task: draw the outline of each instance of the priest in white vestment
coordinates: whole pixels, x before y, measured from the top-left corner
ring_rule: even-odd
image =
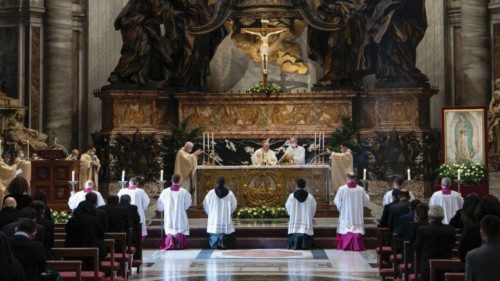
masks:
[[[94,186],[94,184],[91,180],[87,180],[85,183],[85,188],[82,190],[75,193],[74,194],[72,190],[72,194],[69,199],[68,204],[69,208],[73,211],[74,210],[78,207],[79,203],[85,200],[85,195],[90,192],[95,192],[98,198],[98,199],[96,208],[105,205],[104,199],[100,193],[99,191],[93,190]]]
[[[174,170],[174,174],[180,175],[180,183],[181,187],[185,188],[186,190],[191,191],[191,186],[193,185],[194,175],[194,171],[197,165],[197,157],[204,152],[200,148],[193,153],[191,153],[194,146],[192,142],[187,142],[184,147],[179,150],[176,156]]]
[[[289,142],[290,144],[288,148],[286,149],[281,161],[282,164],[288,163],[294,165],[305,165],[305,150],[303,146],[298,145],[298,140],[295,138],[290,138]]]
[[[442,207],[444,211],[444,218],[442,222],[444,224],[448,224],[458,210],[462,209],[464,201],[460,193],[455,191],[451,190],[451,179],[446,177],[441,180],[441,186],[442,190],[434,192],[429,201],[429,206],[437,205]]]
[[[95,188],[98,188],[99,184],[99,178],[98,174],[101,166],[98,158],[95,153],[96,149],[92,147],[85,153],[80,156],[80,169],[79,180],[81,184],[89,180],[93,181]]]
[[[277,159],[275,153],[270,149],[270,145],[268,140],[267,140],[263,142],[263,144],[262,148],[258,149],[253,153],[251,157],[252,165],[257,166],[272,166],[277,165]]]
[[[31,161],[24,158],[24,153],[22,150],[17,153],[17,157],[15,158],[14,162],[17,166],[17,168],[21,170],[20,176],[21,176],[26,179],[26,180],[30,186],[31,182],[31,165],[32,167]],[[30,189],[29,192],[30,194]]]
[[[187,209],[189,209],[192,203],[192,198],[190,193],[185,189],[180,186],[180,175],[174,174],[171,179],[172,183],[170,187],[163,190],[160,195],[157,204],[157,210],[163,212],[163,228],[165,232],[165,236],[160,243],[160,250],[166,250],[183,249],[187,247],[187,236],[189,236],[189,225],[187,213]]]
[[[235,238],[234,234],[235,230],[232,218],[232,213],[236,210],[237,204],[235,194],[224,186],[226,180],[222,177],[217,178],[217,186],[208,192],[203,202],[203,206],[206,214],[208,215],[207,226],[207,232],[209,235],[209,247],[212,249],[225,249],[234,247],[235,242]]]
[[[346,185],[346,180],[345,175],[349,172],[353,172],[353,156],[351,151],[346,144],[341,144],[341,153],[333,152],[331,154],[331,170],[332,182],[331,187],[330,194],[334,194],[340,186]]]
[[[315,214],[317,204],[315,198],[305,190],[306,182],[304,179],[297,179],[297,190],[289,195],[285,205],[288,215],[289,213],[288,240],[288,248],[296,250],[307,249],[311,249],[313,242],[313,218]]]
[[[364,223],[364,208],[369,206],[369,196],[362,187],[356,184],[354,173],[350,172],[347,175],[347,184],[340,187],[335,197],[334,202],[340,213],[338,221],[337,235],[336,239],[337,249],[347,251],[351,250],[356,251],[364,251],[364,244],[363,235],[365,234]]]
[[[396,175],[395,177],[394,175],[392,187],[388,192],[386,192],[383,198],[383,206],[385,206],[393,202],[393,200],[392,191],[395,189],[399,189],[399,190],[403,189],[404,185],[404,180],[402,176]],[[409,190],[410,196],[410,201],[414,200],[415,198],[412,192],[410,191]]]
[[[138,179],[134,177],[129,180],[128,188],[122,188],[118,193],[118,198],[126,194],[131,197],[131,204],[137,206],[138,211],[140,218],[140,222],[142,227],[141,232],[142,239],[147,236],[147,232],[146,219],[145,213],[147,209],[150,202],[150,199],[146,192],[141,188],[138,187],[139,183]]]

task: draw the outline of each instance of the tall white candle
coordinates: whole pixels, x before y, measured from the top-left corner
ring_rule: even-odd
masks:
[[[72,174],[72,180],[74,183],[75,179],[75,172],[73,169]]]
[[[121,181],[125,181],[125,170],[122,170],[122,174]]]
[[[367,170],[366,167],[363,171],[363,180],[365,180],[366,182],[367,174]]]
[[[410,181],[411,181],[411,170],[409,169],[407,169],[407,180]]]
[[[163,181],[164,177],[164,172],[162,169],[160,172],[160,181]]]
[[[205,138],[205,134],[206,134],[204,131],[203,136],[203,150],[205,150],[205,140],[206,142]]]
[[[461,179],[461,169],[458,169],[458,175],[457,178],[459,182]]]

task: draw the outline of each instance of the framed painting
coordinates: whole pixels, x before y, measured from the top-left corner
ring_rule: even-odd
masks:
[[[444,163],[448,164],[459,163],[476,163],[487,164],[487,137],[486,133],[487,119],[486,115],[487,111],[485,107],[442,107],[442,150],[444,154]]]

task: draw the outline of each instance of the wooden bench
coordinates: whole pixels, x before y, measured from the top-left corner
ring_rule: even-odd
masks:
[[[133,257],[133,255],[127,253],[127,248],[126,244],[127,240],[127,233],[105,233],[105,239],[113,239],[115,242],[115,248],[118,244],[121,251],[116,251],[114,254],[116,261],[120,262],[122,271],[122,275],[123,279],[127,279],[131,269]],[[105,259],[105,260],[109,261],[111,258],[110,254],[108,254]]]
[[[80,261],[73,261],[51,260],[47,260],[46,263],[46,269],[49,270],[53,270],[59,272],[59,274],[64,273],[61,275],[67,275],[71,272],[70,276],[73,272],[75,274],[74,278],[61,278],[64,280],[72,280],[81,281],[81,266],[82,262]]]
[[[436,280],[437,271],[440,270],[444,272],[444,273],[451,272],[464,272],[465,270],[464,264],[459,260],[457,259],[430,259],[429,261],[429,265],[430,281],[436,281],[437,279]]]
[[[91,258],[93,262],[93,271],[81,271],[81,280],[86,281],[105,281],[105,276],[104,272],[99,271],[99,248],[52,248],[52,254],[54,258],[59,258],[65,260],[80,260],[87,257]],[[65,280],[76,280],[76,272],[62,272],[61,277]]]

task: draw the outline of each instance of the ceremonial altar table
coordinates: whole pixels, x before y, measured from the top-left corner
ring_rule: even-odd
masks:
[[[319,205],[328,206],[329,193],[328,195],[331,178],[329,165],[299,165],[295,166],[198,166],[195,172],[196,182],[195,189],[194,204],[201,206],[206,195],[215,185],[217,177],[224,176],[226,187],[234,193],[238,201],[238,207],[264,206],[284,206],[288,196],[291,193],[296,189],[296,180],[300,178],[304,179],[307,184],[305,189],[314,196]]]

